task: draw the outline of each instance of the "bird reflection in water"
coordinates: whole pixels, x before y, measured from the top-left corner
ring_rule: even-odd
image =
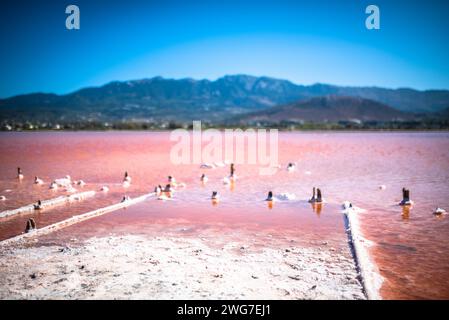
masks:
[[[320,203],[314,202],[312,203],[311,204],[311,205],[313,212],[317,214],[317,215],[319,218],[322,210],[323,204],[324,203]]]
[[[402,213],[401,215],[403,220],[408,220],[409,218],[411,206],[405,205],[407,206],[402,206]]]

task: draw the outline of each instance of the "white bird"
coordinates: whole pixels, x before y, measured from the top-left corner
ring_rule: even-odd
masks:
[[[71,185],[71,177],[68,175],[64,178],[55,179],[54,182],[59,186],[63,187],[67,187]]]
[[[172,176],[168,176],[168,182],[172,184],[176,184],[176,179]]]
[[[43,209],[42,203],[41,200],[38,200],[36,204],[33,205],[35,210],[39,210]]]
[[[50,185],[49,189],[54,189],[52,190],[58,189],[58,185],[54,180]]]
[[[208,179],[208,177],[204,174],[202,174],[201,179],[202,184],[203,183],[207,183]]]
[[[284,201],[289,201],[294,200],[296,199],[296,195],[291,193],[282,193],[278,195],[275,197],[279,200]]]
[[[227,165],[223,162],[216,162],[214,163],[215,167],[224,167]]]
[[[232,183],[236,181],[237,180],[237,176],[234,174],[223,178],[223,184],[226,184],[227,185]]]
[[[235,173],[235,168],[234,163],[231,163],[230,166],[230,172],[229,176],[224,178],[223,181],[224,184],[230,184],[231,182],[235,182],[237,179],[237,175]]]
[[[18,167],[17,170],[18,173],[17,178],[21,180],[21,179],[25,178],[24,177],[23,173],[20,167]]]
[[[348,201],[344,201],[342,205],[342,209],[345,210],[347,210],[353,208],[353,207],[352,203]]]
[[[295,170],[296,168],[296,163],[289,163],[287,167],[287,171],[291,172]]]
[[[128,196],[125,196],[123,197],[121,202],[126,202],[131,200],[132,199]]]
[[[110,189],[106,186],[102,186],[100,190],[100,191],[104,192],[108,192],[109,190]]]
[[[44,183],[42,179],[41,179],[36,176],[35,177],[34,184],[37,184],[42,185]]]
[[[386,188],[386,186],[384,185],[379,185],[379,189],[381,190],[385,190]]]
[[[342,212],[346,214],[351,213],[349,212],[362,213],[366,211],[366,210],[355,206],[349,201],[344,201],[342,205]]]
[[[438,216],[440,215],[447,214],[446,210],[445,210],[441,208],[437,207],[434,211],[433,213],[434,215],[438,215]]]
[[[124,177],[124,181],[123,179],[124,183],[126,181],[130,183],[131,181],[131,177],[129,176],[127,171],[126,170]]]
[[[214,200],[219,200],[220,197],[219,196],[217,191],[213,191],[212,194],[211,199]]]
[[[76,185],[78,185],[82,187],[86,185],[86,183],[82,180],[80,180],[76,182]]]
[[[76,190],[73,186],[69,185],[70,186],[65,187],[65,191],[69,193],[73,193],[77,192],[77,188]]]
[[[178,183],[174,177],[172,176],[168,176],[168,182],[172,187],[176,189],[177,188],[185,188],[186,186],[186,184],[182,182]]]
[[[2,195],[1,197],[0,195],[0,201],[5,201],[6,199],[6,197]]]
[[[202,164],[201,164],[200,168],[205,169],[214,169],[215,167],[215,165],[214,164],[204,163]]]

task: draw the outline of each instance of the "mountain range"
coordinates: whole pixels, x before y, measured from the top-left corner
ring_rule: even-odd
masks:
[[[71,93],[62,95],[39,93],[20,95],[0,100],[0,123],[23,121],[37,122],[58,122],[89,121],[106,122],[123,121],[146,122],[171,121],[185,122],[195,120],[201,120],[219,123],[232,120],[243,121],[267,120],[276,122],[285,120],[310,121],[336,121],[356,119],[363,121],[375,121],[408,120],[422,117],[443,116],[448,114],[449,102],[449,90],[432,90],[420,91],[406,88],[394,89],[375,87],[351,87],[322,84],[316,84],[307,86],[295,84],[287,80],[245,75],[228,75],[213,81],[208,80],[182,79],[166,79],[161,77],[121,82],[115,81],[99,87],[84,88]]]
[[[382,122],[401,121],[405,121],[418,119],[418,115],[397,110],[386,105],[372,100],[355,97],[328,95],[329,96],[316,97],[309,100],[292,103],[246,114],[235,120],[236,122],[245,123],[278,123],[287,121],[300,123],[304,122],[319,123],[334,123],[342,121],[363,122],[378,121]]]

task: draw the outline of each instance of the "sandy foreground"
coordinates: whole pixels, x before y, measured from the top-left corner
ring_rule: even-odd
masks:
[[[293,246],[286,246],[282,248],[253,248],[242,243],[231,242],[219,247],[210,246],[204,239],[177,237],[150,237],[133,235],[90,238],[82,244],[72,247],[42,246],[0,247],[0,299],[7,299],[365,299],[353,261],[333,248],[327,248],[325,242],[321,248],[305,248]]]

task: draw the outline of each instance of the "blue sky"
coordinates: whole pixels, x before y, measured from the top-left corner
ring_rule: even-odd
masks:
[[[361,0],[267,1],[198,1],[140,1],[136,0],[120,1],[72,1],[39,1],[7,0],[0,3],[0,97],[33,92],[67,93],[85,86],[98,86],[113,80],[126,80],[160,76],[174,78],[186,77],[215,79],[227,74],[242,74],[263,75],[288,79],[298,84],[327,83],[341,85],[449,89],[449,1],[365,1]],[[367,30],[365,26],[365,7],[370,4],[378,4],[381,14],[381,30]],[[81,12],[81,29],[68,31],[65,27],[65,7],[70,4],[78,5]]]

